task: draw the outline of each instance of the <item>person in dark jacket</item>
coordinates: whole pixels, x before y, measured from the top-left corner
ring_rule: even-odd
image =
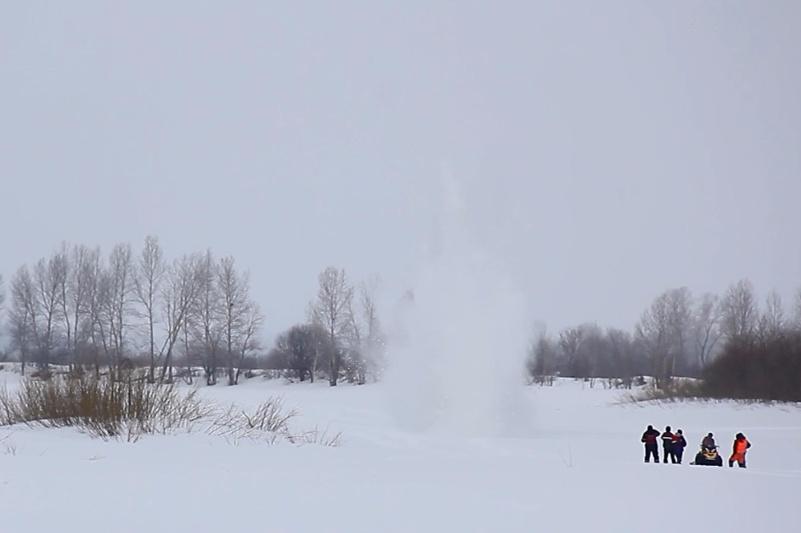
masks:
[[[650,457],[653,456],[655,463],[659,463],[658,448],[658,444],[657,440],[660,434],[659,431],[655,430],[652,425],[648,425],[646,430],[642,436],[641,441],[645,446],[645,462],[650,463]]]
[[[678,464],[681,464],[684,448],[686,447],[687,443],[684,437],[681,429],[679,428],[674,436],[672,445],[673,453]]]
[[[706,449],[713,450],[717,448],[714,438],[712,433],[708,433],[706,437],[702,440],[701,446]]]
[[[661,438],[663,445],[663,463],[668,463],[668,459],[670,458],[672,463],[676,464],[676,458],[673,452],[673,440],[674,436],[672,432],[670,426],[666,426],[665,430],[666,431],[662,433]]]

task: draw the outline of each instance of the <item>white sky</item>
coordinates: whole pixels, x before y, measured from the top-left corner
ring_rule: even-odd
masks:
[[[230,254],[251,271],[255,294],[266,314],[269,334],[302,320],[319,271],[330,263],[347,269],[355,279],[379,273],[391,294],[410,284],[410,274],[425,255],[438,215],[440,178],[445,171],[463,184],[468,230],[477,245],[503,261],[511,279],[530,300],[534,315],[555,328],[588,320],[629,328],[655,295],[668,287],[686,285],[695,292],[720,291],[740,277],[750,277],[762,294],[773,287],[788,296],[801,282],[801,2],[396,2],[139,2],[6,2],[0,8],[0,271],[7,280],[19,265],[50,253],[63,240],[110,248],[115,241],[141,242],[147,234],[158,234],[170,256],[211,247],[218,255]]]

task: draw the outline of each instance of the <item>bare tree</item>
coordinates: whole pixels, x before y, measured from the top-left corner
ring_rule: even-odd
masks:
[[[151,383],[155,381],[156,354],[155,326],[157,318],[158,306],[157,299],[160,293],[160,288],[166,269],[163,253],[156,236],[147,236],[138,263],[134,280],[134,292],[136,300],[143,308],[148,330],[148,347],[150,362],[148,377]]]
[[[786,324],[784,310],[781,297],[775,290],[770,292],[766,298],[765,308],[759,319],[758,326],[759,337],[763,341],[776,338],[781,336],[785,330]]]
[[[38,329],[39,335],[38,340],[38,354],[37,363],[45,372],[49,371],[49,367],[54,346],[57,325],[63,308],[61,299],[63,294],[62,289],[67,271],[65,257],[60,254],[53,254],[49,260],[42,259],[34,266],[34,281],[36,292],[36,300],[35,304],[39,307],[42,324]]]
[[[4,308],[5,298],[6,297],[2,274],[0,274],[0,326],[2,326],[2,320]],[[2,328],[0,328],[0,335],[2,332]]]
[[[107,300],[109,320],[110,337],[113,349],[114,367],[118,366],[125,352],[126,346],[126,319],[128,314],[131,297],[133,269],[131,244],[126,243],[120,243],[113,248],[109,258],[107,277],[109,291]]]
[[[385,364],[386,342],[386,338],[383,332],[378,312],[378,308],[375,297],[376,283],[367,283],[362,285],[360,292],[360,298],[362,317],[366,335],[364,341],[363,351],[367,360],[367,372],[373,374],[373,379],[378,380],[382,376]]]
[[[172,267],[165,271],[166,281],[162,295],[166,324],[165,339],[158,356],[164,360],[160,376],[160,381],[172,381],[172,364],[173,352],[183,330],[185,334],[185,347],[188,358],[189,343],[187,330],[189,326],[190,315],[197,310],[202,291],[204,287],[205,277],[205,258],[195,255],[183,257],[173,263]]]
[[[670,365],[670,350],[671,336],[670,313],[670,302],[666,292],[655,299],[649,308],[645,311],[636,327],[636,334],[647,350],[647,354],[652,363],[652,372],[656,381],[656,385],[660,388],[664,386],[665,381],[669,379]]]
[[[339,270],[333,267],[328,267],[318,276],[319,288],[317,298],[311,307],[313,320],[325,329],[334,348],[329,355],[329,383],[332,387],[337,385],[341,353],[341,341],[347,337],[351,323],[349,311],[353,295],[353,290],[348,281],[344,270]]]
[[[12,347],[18,351],[22,374],[25,375],[26,363],[35,350],[38,336],[37,326],[38,318],[38,306],[36,302],[36,292],[33,280],[27,266],[22,266],[17,271],[11,281],[11,290],[10,331],[12,343]]]
[[[238,351],[239,349],[239,358],[236,371],[234,384],[238,384],[241,371],[249,354],[259,349],[260,344],[257,338],[263,324],[264,318],[258,305],[254,302],[250,302],[246,309],[244,317],[243,326],[240,331]]]
[[[261,322],[261,316],[257,307],[250,299],[249,277],[247,273],[238,273],[235,266],[235,260],[231,257],[221,258],[216,271],[216,283],[221,301],[223,336],[229,385],[237,385],[239,372],[235,370],[237,362],[243,359],[251,344]]]
[[[559,338],[558,343],[565,360],[566,370],[568,375],[576,377],[580,374],[579,363],[579,354],[584,338],[584,330],[580,327],[573,327],[562,330],[559,334]]]
[[[91,249],[83,245],[77,245],[72,248],[68,278],[67,282],[65,314],[71,314],[72,340],[71,350],[74,363],[79,363],[80,353],[88,348],[94,349],[94,345],[87,346],[88,342],[93,338],[92,333],[94,326],[91,313],[91,300],[96,287],[97,280],[96,271],[100,256],[100,249]],[[69,328],[69,321],[66,326]]]
[[[795,317],[794,315],[795,321],[795,328],[799,331],[801,331],[801,288],[795,293]]]
[[[693,317],[693,333],[694,345],[699,365],[702,369],[706,366],[721,336],[720,323],[720,312],[719,299],[715,294],[706,293],[697,301]]]
[[[100,357],[101,349],[106,361],[111,361],[112,344],[111,337],[111,326],[113,311],[113,306],[111,302],[111,283],[109,274],[102,264],[99,250],[88,260],[87,273],[89,277],[88,294],[88,305],[89,335],[92,351],[95,374],[100,375]]]
[[[669,376],[674,376],[678,372],[687,372],[687,348],[691,337],[692,313],[692,296],[688,288],[682,287],[667,291],[668,307],[668,315],[670,330],[670,339],[671,343]]]
[[[758,310],[752,284],[747,280],[741,280],[735,284],[731,285],[721,303],[721,327],[724,335],[729,342],[747,342],[751,340],[757,324]]]
[[[206,376],[207,385],[216,385],[218,362],[217,358],[223,333],[222,319],[223,313],[221,309],[222,305],[217,283],[215,282],[216,274],[216,266],[211,252],[207,251],[200,260],[198,266],[199,293],[194,312],[193,322],[195,326],[193,335],[196,339],[196,344],[202,347],[204,372]]]

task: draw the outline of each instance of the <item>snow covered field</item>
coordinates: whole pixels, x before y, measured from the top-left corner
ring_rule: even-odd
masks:
[[[418,432],[401,429],[393,416],[386,384],[329,388],[326,383],[289,385],[257,378],[236,387],[200,387],[201,395],[214,402],[252,407],[275,394],[300,412],[293,426],[343,432],[341,447],[274,445],[251,442],[233,443],[201,433],[145,437],[136,443],[94,440],[72,429],[0,428],[0,532],[9,533],[57,531],[94,532],[333,531],[476,532],[483,531],[695,531],[758,532],[801,531],[801,408],[726,403],[618,404],[621,392],[587,388],[581,383],[563,381],[552,387],[526,387],[523,396],[530,421],[517,436],[482,435],[480,427],[466,434],[438,429]],[[684,462],[689,463],[703,434],[711,430],[726,451],[736,431],[743,431],[752,442],[748,470],[644,463],[640,436],[646,425],[682,427],[689,443]],[[0,383],[13,389],[19,377],[0,371]]]

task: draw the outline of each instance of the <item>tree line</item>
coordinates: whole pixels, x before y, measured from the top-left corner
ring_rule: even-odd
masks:
[[[66,244],[31,265],[22,265],[5,284],[0,276],[0,311],[5,310],[9,354],[21,363],[23,374],[31,364],[38,375],[47,376],[52,365],[68,366],[71,371],[107,371],[112,375],[135,368],[144,369],[148,382],[172,382],[176,375],[190,380],[199,368],[210,386],[222,378],[230,385],[238,384],[241,375],[258,368],[299,381],[326,379],[332,387],[342,380],[360,384],[380,379],[386,364],[387,339],[383,333],[376,302],[377,282],[352,284],[344,270],[329,266],[319,274],[317,296],[308,304],[306,320],[279,334],[271,348],[262,347],[261,332],[265,318],[251,295],[249,273],[239,269],[233,257],[216,258],[211,251],[195,252],[168,261],[157,237],[149,236],[136,252],[129,243],[116,244],[106,255],[98,248]],[[732,284],[722,296],[707,293],[695,297],[687,287],[670,289],[657,296],[630,331],[587,323],[563,329],[554,335],[541,331],[527,350],[526,371],[535,382],[558,376],[581,378],[608,378],[629,387],[642,376],[652,376],[658,389],[671,388],[675,377],[703,378],[707,395],[801,399],[801,290],[788,313],[778,293],[770,292],[761,304],[748,279]]]
[[[702,393],[719,396],[787,399],[791,396],[801,401],[801,290],[796,294],[792,312],[787,313],[779,293],[769,292],[762,306],[749,280],[742,280],[731,285],[722,296],[708,293],[695,297],[687,287],[671,289],[659,295],[643,313],[632,331],[610,328],[604,329],[593,323],[565,328],[554,336],[542,331],[530,345],[526,369],[533,380],[541,381],[557,375],[581,378],[612,378],[629,387],[637,376],[652,376],[658,389],[670,388],[675,377],[701,377],[706,388]]]
[[[21,364],[24,374],[28,365],[34,365],[39,375],[48,376],[52,365],[64,365],[77,372],[92,367],[97,374],[105,367],[113,374],[134,367],[146,367],[148,381],[173,381],[179,357],[186,368],[198,363],[203,368],[207,383],[214,384],[223,370],[230,385],[238,382],[244,360],[258,349],[259,332],[264,320],[259,307],[250,296],[249,273],[238,269],[233,257],[216,258],[211,251],[186,254],[169,262],[157,238],[149,235],[137,253],[129,243],[116,244],[107,255],[99,249],[80,244],[64,244],[50,255],[17,270],[8,282],[7,325],[11,352]]]
[[[195,252],[168,261],[157,237],[148,235],[139,251],[127,243],[116,244],[109,253],[81,244],[64,244],[48,256],[18,268],[5,287],[0,276],[0,312],[5,308],[9,355],[21,363],[23,375],[32,365],[37,376],[48,377],[54,364],[76,373],[91,369],[97,374],[108,371],[111,376],[143,368],[149,382],[172,382],[177,375],[191,381],[196,369],[200,368],[209,386],[224,378],[230,386],[238,384],[241,374],[262,367],[305,381],[322,375],[334,386],[341,379],[359,383],[378,378],[382,370],[385,341],[380,326],[374,293],[376,282],[352,286],[343,270],[330,267],[320,273],[317,299],[309,303],[307,323],[295,325],[278,337],[272,350],[264,351],[261,340],[264,317],[251,295],[249,273],[238,268],[233,257],[216,258],[211,251]]]

